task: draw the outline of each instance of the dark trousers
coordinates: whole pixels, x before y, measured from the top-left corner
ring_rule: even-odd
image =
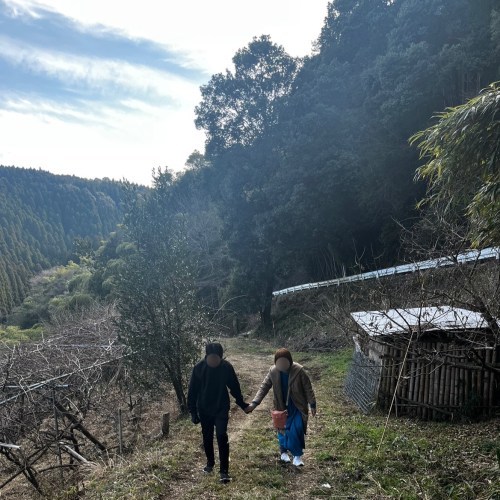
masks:
[[[221,472],[228,472],[229,468],[229,444],[227,431],[229,415],[226,412],[225,414],[213,416],[209,416],[200,414],[201,428],[202,426],[203,443],[207,460],[207,464],[213,466],[215,465],[214,447],[214,427],[218,445]]]

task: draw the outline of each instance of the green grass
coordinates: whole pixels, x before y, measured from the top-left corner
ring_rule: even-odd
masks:
[[[251,428],[243,433],[239,439],[238,446],[233,447],[231,458],[231,470],[236,482],[229,485],[218,484],[213,476],[202,477],[200,482],[190,492],[193,498],[201,498],[204,492],[209,491],[216,498],[226,499],[235,498],[278,498],[286,489],[286,477],[281,466],[276,462],[276,453],[275,434],[271,429],[259,427],[255,429]]]
[[[198,453],[197,441],[192,439],[193,433],[192,423],[184,418],[176,421],[172,427],[173,438],[165,441],[153,441],[149,443],[143,443],[141,447],[136,453],[115,458],[101,466],[86,485],[84,491],[89,498],[116,499],[149,499],[160,498],[168,488],[168,486],[182,477],[181,469],[192,461],[192,457]],[[70,495],[63,495],[59,498],[77,498]]]
[[[276,347],[272,346],[270,341],[254,338],[234,337],[236,338],[224,339],[222,341],[225,350],[223,355],[230,358],[232,353],[243,353],[255,355],[270,356],[274,354]]]
[[[391,417],[382,442],[386,417],[380,414],[362,415],[342,396],[342,387],[350,356],[347,350],[333,355],[316,356],[308,362],[308,366],[318,367],[322,377],[315,383],[322,409],[321,430],[310,437],[310,445],[313,449],[316,462],[325,465],[325,482],[336,485],[332,496],[344,495],[359,498],[378,498],[383,497],[412,499],[423,498],[466,498],[475,499],[500,498],[500,471],[496,463],[495,455],[500,443],[497,421],[467,424],[434,423]],[[330,404],[323,404],[330,398]]]
[[[351,348],[327,354],[294,353],[295,359],[305,365],[311,375],[317,395],[319,415],[311,422],[307,440],[306,467],[299,471],[290,466],[283,466],[278,463],[276,438],[267,411],[253,412],[249,425],[243,427],[231,444],[231,469],[235,482],[220,486],[215,475],[203,476],[199,471],[199,464],[203,462],[200,430],[184,420],[172,424],[172,437],[125,457],[123,462],[102,468],[85,487],[86,498],[201,498],[240,499],[306,498],[317,497],[369,499],[393,498],[404,499],[500,499],[500,470],[496,455],[500,446],[499,431],[500,420],[467,424],[436,423],[391,417],[382,441],[386,417],[382,414],[363,415],[343,396],[343,384],[352,354]],[[251,340],[232,340],[228,350],[247,351],[250,360],[255,356],[268,356],[273,350],[269,345]]]
[[[10,345],[19,343],[21,342],[37,340],[41,339],[43,334],[43,327],[39,325],[33,327],[29,329],[22,329],[16,326],[0,327],[0,343],[5,343]]]

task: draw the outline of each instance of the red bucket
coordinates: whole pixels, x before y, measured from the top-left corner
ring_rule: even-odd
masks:
[[[280,411],[278,410],[272,410],[271,415],[272,413],[273,427],[278,430],[282,430],[286,428],[286,422],[288,414],[287,415],[287,410]]]

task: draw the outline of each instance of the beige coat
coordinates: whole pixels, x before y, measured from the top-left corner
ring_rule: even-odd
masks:
[[[290,368],[289,375],[288,394],[302,415],[305,432],[307,429],[307,425],[309,409],[308,405],[316,403],[314,391],[309,377],[302,365],[294,362]],[[274,398],[274,410],[286,410],[287,402],[283,400],[283,393],[281,385],[280,371],[273,365],[269,371],[252,402],[259,405],[272,387],[273,388]]]

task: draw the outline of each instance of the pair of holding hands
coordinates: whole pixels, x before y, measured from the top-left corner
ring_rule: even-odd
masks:
[[[250,403],[243,411],[247,414],[248,414],[252,413],[254,409],[258,406],[253,403]]]
[[[252,403],[248,405],[244,410],[245,413],[248,414],[252,413],[257,406],[256,404]],[[310,409],[312,417],[315,417],[317,412],[315,407]]]
[[[257,406],[253,403],[250,403],[244,410],[245,413],[248,414],[252,413]],[[191,419],[192,423],[196,425],[200,423],[200,419],[197,413],[192,413],[191,415]],[[311,408],[311,414],[314,418],[316,415],[316,408]]]

